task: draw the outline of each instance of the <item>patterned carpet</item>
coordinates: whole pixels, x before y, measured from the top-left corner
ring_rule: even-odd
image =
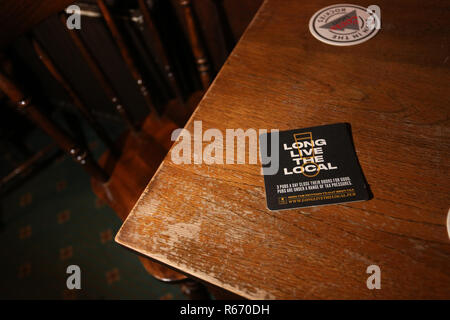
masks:
[[[162,283],[148,275],[135,255],[115,243],[113,239],[121,224],[120,220],[110,208],[98,201],[91,190],[89,178],[82,168],[66,155],[55,161],[47,168],[28,180],[2,200],[0,209],[2,226],[0,233],[0,249],[2,281],[0,283],[0,299],[185,299],[179,287]],[[81,268],[81,290],[68,290],[66,286],[66,268],[73,263]],[[89,144],[95,155],[101,154],[103,148],[91,133],[88,138]]]

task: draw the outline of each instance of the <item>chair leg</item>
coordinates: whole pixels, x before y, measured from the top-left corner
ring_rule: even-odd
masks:
[[[186,295],[190,300],[209,300],[212,298],[211,297],[206,287],[202,284],[198,282],[191,279],[189,279],[184,282],[180,284],[181,290],[185,296]]]
[[[49,72],[53,77],[66,91],[71,98],[74,104],[79,111],[86,120],[91,126],[103,143],[117,156],[121,153],[116,149],[116,148],[112,140],[108,135],[106,130],[104,129],[93,115],[90,109],[86,107],[72,87],[68,81],[58,69],[42,46],[35,40],[37,39],[32,39],[32,43],[36,53],[39,58],[43,63]]]
[[[206,90],[209,86],[212,80],[211,68],[208,60],[206,52],[206,48],[203,43],[201,37],[199,28],[197,23],[197,19],[193,8],[191,0],[180,0],[179,3],[183,11],[186,27],[188,32],[188,36],[191,44],[192,51],[194,55],[196,61],[197,67],[203,87]]]
[[[31,99],[27,98],[18,86],[10,79],[2,73],[0,73],[0,88],[16,106],[19,111],[22,112],[32,121],[52,138],[58,146],[71,156],[77,162],[94,178],[103,182],[107,181],[109,177],[105,172],[95,161],[90,155],[87,150],[82,149],[77,143],[53,122],[33,104],[31,103]]]
[[[129,108],[120,101],[119,96],[116,92],[108,78],[97,62],[85,43],[77,30],[71,30],[64,28],[72,39],[72,41],[79,51],[84,60],[91,71],[96,78],[99,84],[103,89],[104,92],[113,104],[115,108],[119,115],[120,115],[131,131],[135,132],[136,134],[139,130],[132,117]],[[60,19],[64,27],[66,22],[67,17],[63,14],[60,14]]]

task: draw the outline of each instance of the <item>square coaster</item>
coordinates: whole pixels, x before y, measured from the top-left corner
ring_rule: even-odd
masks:
[[[279,145],[272,145],[277,141],[272,138],[273,133],[267,133],[260,135],[260,150],[263,161],[263,170],[267,204],[268,210],[279,210],[365,200],[369,200],[370,194],[366,182],[356,156],[351,135],[350,125],[345,123],[327,125],[279,132]],[[278,158],[278,170],[274,170]],[[270,159],[270,163],[266,163],[265,158]],[[275,152],[278,148],[278,157]]]

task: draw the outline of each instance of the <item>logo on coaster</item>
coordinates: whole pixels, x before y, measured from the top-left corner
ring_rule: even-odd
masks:
[[[310,31],[315,38],[328,44],[340,46],[348,46],[358,44],[366,41],[375,36],[380,28],[380,20],[379,7],[374,6],[367,8],[355,5],[347,4],[339,4],[326,7],[316,12],[310,20],[309,25]],[[374,7],[378,10],[372,10]]]

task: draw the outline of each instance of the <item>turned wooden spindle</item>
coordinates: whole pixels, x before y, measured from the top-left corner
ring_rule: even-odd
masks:
[[[144,81],[142,76],[137,67],[124,39],[115,22],[108,8],[103,0],[97,0],[97,3],[112,37],[116,44],[131,74],[135,80],[139,88],[147,106],[151,112],[151,117],[157,117],[157,113],[152,102],[149,91]]]
[[[56,146],[53,142],[37,152],[29,158],[20,164],[16,165],[15,169],[5,176],[1,178],[0,183],[0,191],[4,187],[11,181],[15,179],[20,176],[25,176],[29,174],[33,169],[37,163],[52,151],[53,151]],[[4,150],[1,151],[4,152]]]
[[[82,148],[69,136],[53,122],[32,103],[30,98],[27,98],[18,86],[7,76],[0,72],[0,90],[4,92],[9,99],[16,105],[17,110],[25,115],[52,138],[60,148],[73,157],[73,159],[77,162],[95,179],[102,182],[106,182],[109,177],[97,163],[92,158],[87,151]]]
[[[149,9],[144,0],[138,0],[139,6],[145,22],[149,31],[154,39],[155,46],[158,54],[162,61],[163,65],[165,71],[171,87],[181,105],[184,105],[184,98],[182,94],[181,90],[176,80],[171,64],[170,64],[167,52],[161,40],[160,35],[155,26]]]
[[[179,2],[181,7],[183,11],[184,19],[186,24],[188,35],[196,62],[201,81],[204,89],[208,88],[212,80],[210,65],[207,58],[206,51],[201,39],[200,31],[196,22],[195,14],[190,0],[181,0]]]
[[[223,36],[226,50],[227,52],[227,57],[234,47],[236,42],[231,28],[223,2],[225,1],[223,0],[212,0],[215,6],[217,14],[219,21],[219,27]]]
[[[35,51],[39,58],[58,83],[63,87],[72,99],[74,104],[95,131],[104,144],[116,155],[120,154],[113,142],[110,138],[105,129],[100,125],[91,112],[84,104],[75,92],[67,80],[58,69],[42,46],[35,40],[37,39],[32,39],[32,43]]]
[[[134,122],[130,112],[128,108],[121,102],[117,94],[110,81],[98,64],[96,60],[79,34],[79,33],[76,29],[71,30],[66,28],[66,15],[62,13],[60,17],[65,29],[67,29],[70,36],[73,42],[78,49],[89,68],[94,75],[104,91],[108,98],[113,104],[116,110],[123,119],[128,126],[133,132],[137,132],[138,129]]]

